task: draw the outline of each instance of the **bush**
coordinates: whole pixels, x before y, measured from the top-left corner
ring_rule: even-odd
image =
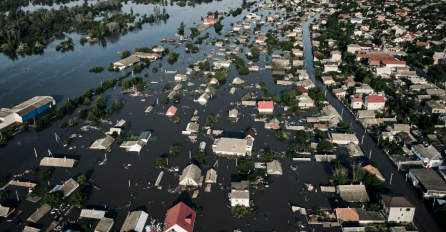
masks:
[[[152,70],[153,73],[157,73],[158,72],[158,68],[157,67],[153,67]]]
[[[64,122],[60,123],[59,127],[61,128],[65,128],[69,125],[68,124],[67,122]]]
[[[50,193],[46,193],[44,197],[42,202],[43,204],[47,204],[49,205],[53,208],[57,208],[61,205],[62,201],[62,197],[60,193],[58,192],[48,192]]]
[[[167,163],[167,159],[163,157],[159,157],[156,161],[156,165],[162,167],[166,167],[166,168],[168,167]]]
[[[202,151],[197,151],[199,152],[196,152],[193,158],[194,158],[194,160],[201,164],[203,164],[207,162],[208,158],[206,154]]]
[[[171,146],[169,149],[169,153],[171,156],[175,156],[180,154],[182,149],[182,147],[180,146]]]
[[[238,205],[237,207],[236,205],[233,216],[236,218],[240,219],[244,218],[247,212],[247,209],[245,207]]]
[[[80,207],[85,204],[87,203],[87,196],[83,193],[79,192],[75,194],[71,199],[71,203],[76,206]]]
[[[99,73],[105,70],[104,69],[102,66],[96,66],[98,67],[94,66],[93,67],[89,69],[89,72]]]
[[[42,173],[41,172],[40,178],[43,180],[49,180],[51,177],[51,173],[50,171],[46,171]]]

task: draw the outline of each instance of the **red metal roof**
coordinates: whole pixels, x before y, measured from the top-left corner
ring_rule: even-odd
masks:
[[[385,100],[383,95],[370,95],[368,96],[367,97],[367,101],[370,103],[385,103]]]
[[[299,86],[294,89],[295,90],[299,89],[304,93],[308,93],[309,92],[305,87]]]
[[[257,41],[264,41],[266,39],[264,37],[261,37],[257,38]]]
[[[205,17],[203,21],[209,23],[213,22],[214,24],[216,21],[216,19],[211,17],[207,17],[206,19]]]
[[[362,102],[362,98],[353,98],[353,102]]]
[[[416,37],[413,32],[408,32],[410,33],[404,32],[402,36],[405,36],[406,34],[410,34],[409,35],[412,39],[416,38]]]
[[[172,106],[167,110],[166,115],[175,115],[177,110],[178,109],[174,106]]]
[[[390,60],[383,60],[382,62],[384,65],[389,64],[402,64],[406,65],[406,62],[404,61]]]
[[[166,215],[164,227],[163,232],[167,231],[171,228],[176,225],[188,232],[192,232],[193,230],[196,215],[195,211],[182,202],[181,202],[176,205],[168,210]]]
[[[272,109],[274,108],[273,101],[259,101],[258,104],[258,108],[261,109]]]

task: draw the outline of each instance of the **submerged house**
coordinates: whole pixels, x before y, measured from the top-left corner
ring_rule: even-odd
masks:
[[[146,223],[148,216],[148,214],[141,210],[142,211],[135,211],[131,213],[128,214],[126,219],[120,231],[121,232],[128,232],[133,231],[138,232],[142,232],[144,231],[144,227]]]
[[[196,212],[192,209],[182,202],[180,202],[168,210],[165,218],[163,232],[193,232],[193,229],[196,216]]]
[[[190,164],[184,169],[179,181],[179,185],[182,186],[201,186],[203,181],[204,176],[201,176],[201,169],[197,166],[193,164]]]
[[[228,138],[222,137],[224,138],[215,139],[214,142],[213,146],[213,150],[216,154],[223,155],[231,155],[244,156],[251,153],[254,140],[254,139],[250,137],[246,137],[243,139],[232,138]]]
[[[116,140],[113,137],[109,136],[106,137],[101,139],[96,140],[90,147],[90,149],[104,150],[108,150],[111,147],[112,143]]]
[[[73,168],[73,167],[77,161],[78,160],[73,159],[61,158],[48,157],[45,157],[41,160],[40,165],[40,166],[59,167],[69,168]]]

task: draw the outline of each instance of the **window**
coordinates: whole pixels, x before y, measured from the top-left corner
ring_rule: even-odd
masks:
[[[411,209],[410,208],[406,208],[406,211],[411,211]]]
[[[402,208],[400,208],[400,211],[402,211]]]

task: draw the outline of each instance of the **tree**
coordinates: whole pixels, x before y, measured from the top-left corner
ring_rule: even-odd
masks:
[[[46,171],[42,173],[41,172],[40,178],[43,180],[49,180],[51,177],[51,173],[50,171]]]
[[[166,83],[164,84],[163,85],[162,89],[164,92],[170,90],[170,85],[168,83]]]
[[[99,96],[96,100],[95,102],[98,108],[101,109],[105,109],[106,107],[106,100],[104,96]]]
[[[307,141],[309,138],[309,136],[307,132],[303,130],[299,130],[295,137],[296,140]]]
[[[111,109],[113,109],[115,111],[121,109],[122,109],[123,105],[123,103],[116,99],[112,102]]]
[[[176,103],[179,103],[181,99],[180,95],[176,95],[173,97],[173,101]]]
[[[242,97],[242,101],[247,101],[251,100],[251,95],[248,93]]]
[[[326,137],[326,136],[325,132],[321,131],[322,130],[317,129],[315,133],[315,137],[319,139],[325,139]]]
[[[428,76],[429,81],[434,82],[446,82],[446,74],[440,66],[439,66],[433,65],[435,66],[430,66],[428,70]]]
[[[197,151],[194,155],[194,160],[201,164],[202,164],[206,163],[208,158],[206,154],[202,151]]]
[[[276,138],[280,140],[286,139],[290,134],[290,132],[287,132],[282,129],[278,130],[275,133]]]
[[[213,127],[215,122],[215,119],[213,115],[212,114],[210,115],[206,118],[206,122],[205,125],[207,127]]]
[[[88,178],[84,175],[80,175],[76,180],[76,182],[80,184],[81,185],[87,185],[88,183]]]
[[[42,202],[43,204],[47,204],[51,206],[53,208],[57,208],[61,205],[62,201],[62,195],[58,192],[48,192],[50,193],[46,193],[44,197]]]
[[[340,121],[342,122],[338,123],[337,127],[337,131],[341,133],[354,133],[353,128],[349,123],[345,121]]]
[[[302,225],[302,221],[297,221],[295,224],[296,226],[300,228]]]
[[[262,156],[262,158],[265,162],[269,162],[273,161],[276,156],[276,153],[273,151],[267,151],[269,152],[265,152]]]
[[[227,76],[227,74],[222,72],[219,70],[218,69],[215,73],[214,77],[218,80],[220,81],[224,80]]]
[[[0,179],[0,184],[4,184],[8,182],[9,178],[9,176],[10,175],[7,174],[3,175]]]
[[[238,169],[240,173],[240,174],[245,175],[247,175],[249,171],[254,170],[255,168],[253,161],[243,160],[242,159],[238,165]]]
[[[169,154],[173,156],[179,155],[181,153],[182,147],[180,146],[171,146],[169,149]]]
[[[254,48],[250,48],[252,49],[250,50],[253,57],[254,58],[258,59],[260,55],[260,49],[257,47],[252,47]]]
[[[244,218],[247,212],[247,209],[244,207],[239,205],[238,204],[235,208],[233,216],[236,218],[240,219]]]
[[[124,59],[130,56],[130,52],[128,50],[124,50],[122,51],[121,52],[121,59]]]
[[[179,33],[177,34],[184,35],[184,30],[185,26],[183,22],[181,22],[179,27],[177,31]]]
[[[323,140],[318,144],[317,148],[317,152],[320,153],[326,153],[332,151],[334,147],[332,143],[328,140],[325,139]]]
[[[159,157],[156,161],[156,165],[162,167],[166,167],[166,168],[168,167],[167,160],[165,157]]]
[[[71,203],[76,206],[81,207],[85,204],[86,204],[88,199],[87,200],[87,196],[83,193],[79,192],[75,194],[71,199]]]

